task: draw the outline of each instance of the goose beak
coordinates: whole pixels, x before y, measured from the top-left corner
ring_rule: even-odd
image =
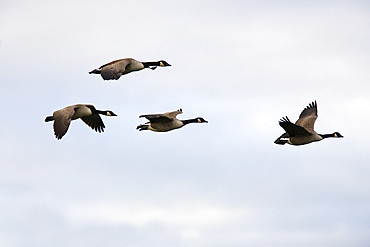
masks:
[[[334,137],[343,138],[343,137],[340,133],[336,132],[335,134],[334,132]]]

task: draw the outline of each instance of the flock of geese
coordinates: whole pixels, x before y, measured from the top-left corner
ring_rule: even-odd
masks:
[[[302,145],[322,140],[329,137],[339,138],[343,137],[338,131],[331,134],[318,134],[314,129],[314,124],[318,116],[317,111],[317,103],[314,101],[302,111],[297,121],[293,123],[285,116],[279,121],[279,125],[286,131],[280,137],[275,140],[276,144],[283,145],[287,143],[293,145]],[[59,140],[66,134],[72,120],[80,119],[95,131],[100,133],[104,131],[105,126],[100,115],[111,116],[118,116],[110,110],[97,110],[93,105],[85,104],[75,104],[53,112],[53,115],[45,117],[45,122],[54,121],[53,125],[55,137]],[[110,62],[101,66],[97,69],[90,71],[89,74],[100,74],[104,80],[118,80],[121,76],[134,71],[138,71],[147,68],[154,70],[159,66],[161,67],[172,66],[164,60],[153,62],[141,62],[131,58],[125,58]],[[207,121],[201,117],[184,120],[176,119],[177,115],[182,113],[181,107],[179,110],[160,114],[155,114],[139,115],[144,118],[150,121],[135,128],[140,131],[145,130],[149,130],[157,132],[165,132],[180,128],[190,123],[207,123]]]

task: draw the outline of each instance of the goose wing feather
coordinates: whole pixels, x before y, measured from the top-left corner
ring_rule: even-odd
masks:
[[[147,118],[149,121],[153,123],[158,122],[169,122],[173,120],[174,119],[172,119],[167,116],[163,114],[148,114],[146,115],[141,115],[139,116],[140,118],[143,117]]]
[[[182,111],[178,110],[177,111],[169,112],[162,114],[152,114],[142,115],[138,117],[144,117],[148,119],[149,121],[153,123],[158,122],[168,122],[172,121],[177,118],[176,117],[177,115],[182,113]]]
[[[279,122],[279,124],[286,132],[289,136],[289,137],[302,136],[307,136],[312,135],[303,127],[298,125],[291,122],[288,118],[289,117],[283,117]]]
[[[108,80],[115,79],[115,80],[119,79],[121,75],[125,72],[126,68],[132,61],[132,59],[119,59],[121,60],[116,60],[101,66],[100,68],[101,70],[101,76],[102,76],[104,80]]]
[[[83,117],[80,118],[90,127],[97,132],[102,133],[100,132],[104,132],[105,125],[104,124],[99,114],[92,114],[94,115]]]
[[[314,131],[314,125],[316,120],[318,116],[317,111],[317,104],[315,100],[314,102],[310,103],[301,113],[298,120],[297,120],[295,124],[301,126],[307,130],[307,131],[312,132]]]
[[[170,118],[175,119],[177,115],[184,113],[182,111],[182,109],[178,109],[180,110],[165,113],[164,115],[168,116]]]
[[[54,126],[54,133],[57,139],[61,139],[66,133],[70,125],[71,119],[75,112],[75,109],[78,109],[74,106],[70,106],[57,111],[56,110],[53,114],[54,120],[53,128]]]

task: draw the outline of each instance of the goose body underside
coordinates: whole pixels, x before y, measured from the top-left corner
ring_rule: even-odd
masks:
[[[176,129],[183,127],[185,125],[180,121],[170,121],[172,122],[164,123],[150,123],[148,127],[148,129],[153,131],[160,132],[165,132]]]
[[[182,121],[178,120],[177,121],[163,122],[150,122],[138,126],[137,129],[141,131],[142,130],[149,130],[157,132],[165,132],[180,128],[184,126],[184,124]]]
[[[314,142],[319,141],[323,139],[320,135],[316,134],[313,134],[309,136],[290,137],[289,136],[287,133],[284,133],[283,135],[278,138],[275,142],[275,144],[278,144],[283,145],[287,143],[287,144],[294,145],[302,145]]]

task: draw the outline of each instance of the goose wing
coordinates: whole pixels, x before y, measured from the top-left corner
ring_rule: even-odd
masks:
[[[174,119],[170,118],[164,114],[148,114],[146,115],[141,115],[139,116],[140,118],[143,117],[147,118],[151,123],[160,122],[169,122],[173,120]]]
[[[289,136],[289,137],[302,136],[307,136],[312,135],[303,127],[298,125],[291,122],[288,118],[289,117],[283,117],[279,122],[279,124],[286,132]],[[284,137],[286,137],[285,135]]]
[[[175,119],[177,115],[181,114],[183,113],[181,107],[179,110],[165,113],[163,114],[165,115],[172,119]]]
[[[56,110],[53,114],[54,120],[53,128],[54,126],[54,133],[57,139],[61,139],[66,133],[70,125],[71,119],[75,112],[75,110],[79,107],[72,106],[70,106],[57,111]]]
[[[97,132],[102,133],[100,132],[104,132],[105,125],[104,124],[99,114],[92,114],[92,115],[80,118],[90,127]]]
[[[158,122],[168,122],[173,121],[176,117],[177,115],[182,113],[182,111],[180,108],[179,110],[171,112],[169,112],[162,114],[155,114],[141,115],[138,117],[144,117],[148,119],[151,123]]]
[[[104,80],[110,80],[115,79],[115,80],[119,79],[126,69],[126,67],[133,61],[130,59],[119,59],[106,64],[101,66],[99,69],[101,69],[101,76],[102,76]]]
[[[317,111],[317,104],[315,100],[314,102],[310,103],[301,113],[298,120],[297,120],[295,124],[301,126],[307,130],[307,131],[312,132],[314,131],[314,124],[318,116]]]

